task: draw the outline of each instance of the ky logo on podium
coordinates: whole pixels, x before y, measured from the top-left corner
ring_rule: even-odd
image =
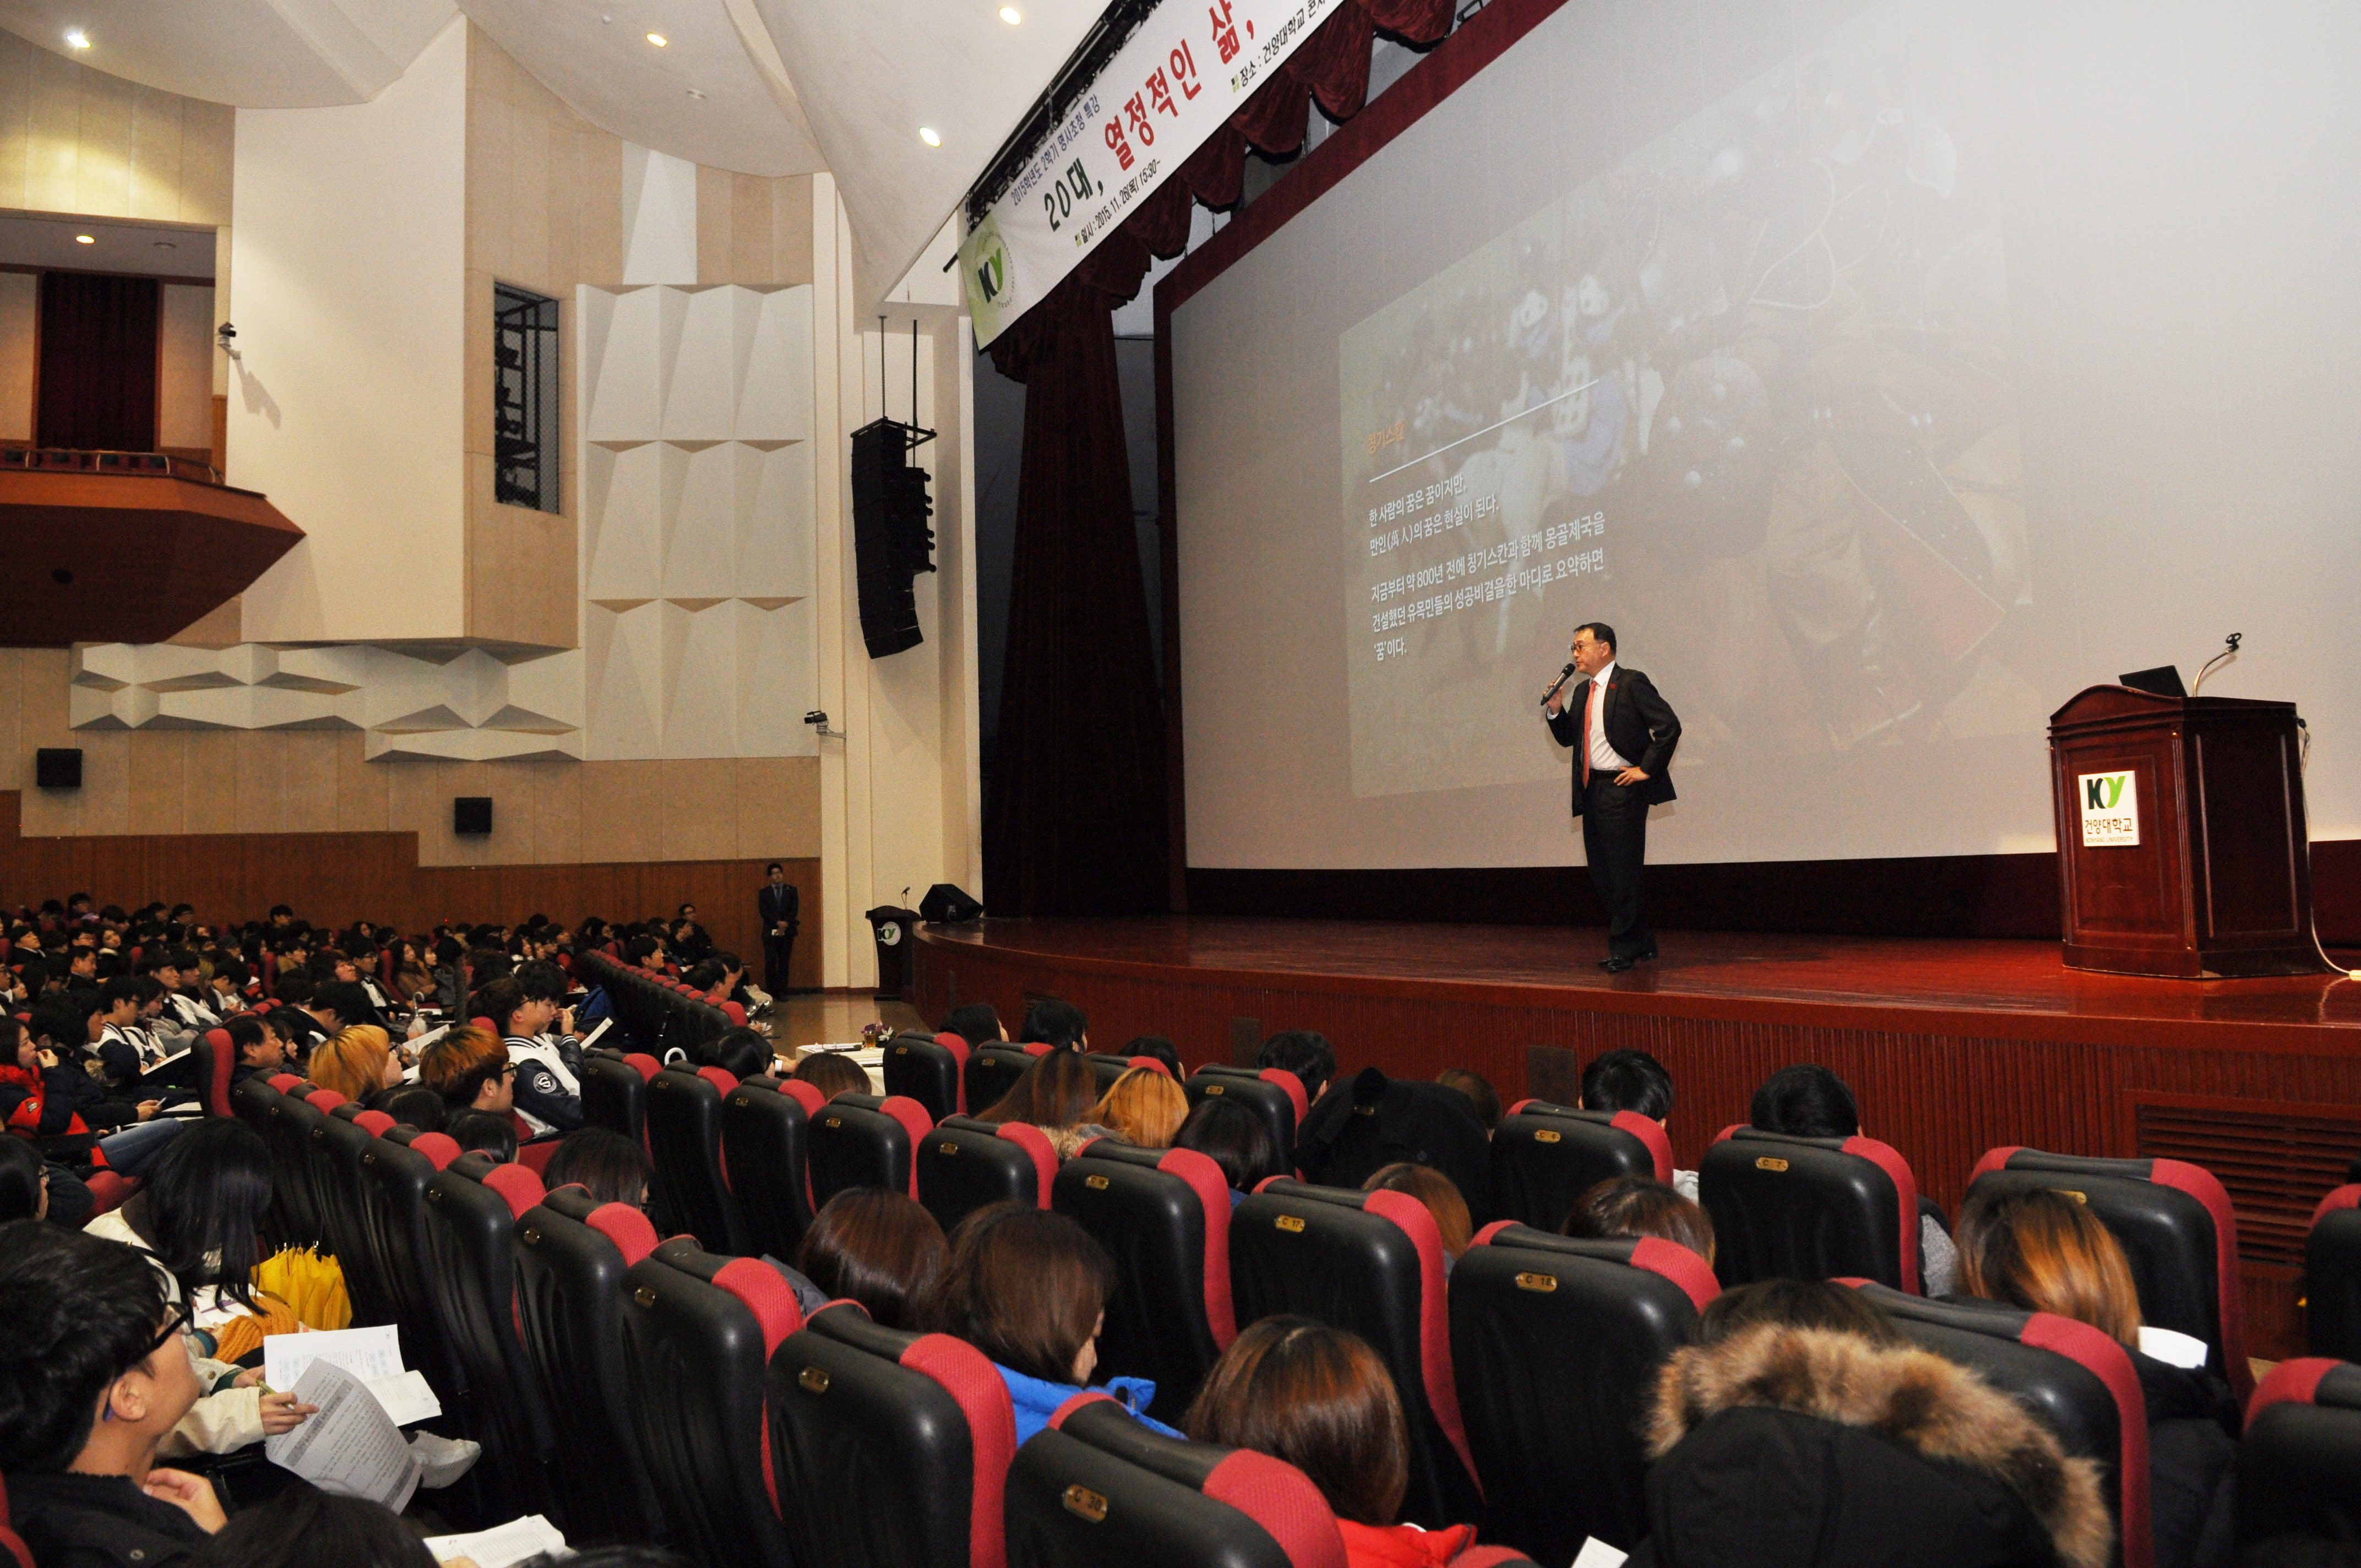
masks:
[[[2078,777],[2082,847],[2136,846],[2140,842],[2136,789],[2131,771],[2081,774]]]

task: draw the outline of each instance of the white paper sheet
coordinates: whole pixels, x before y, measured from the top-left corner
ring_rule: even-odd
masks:
[[[372,1500],[398,1512],[407,1504],[417,1486],[419,1467],[400,1431],[364,1383],[332,1360],[313,1359],[292,1387],[298,1400],[319,1407],[301,1426],[266,1440],[266,1452],[270,1461],[311,1481],[324,1491]]]
[[[2144,1324],[2138,1331],[2138,1348],[2144,1354],[2182,1369],[2194,1369],[2205,1365],[2209,1352],[2206,1342],[2181,1332]]]
[[[387,1377],[370,1379],[366,1386],[396,1425],[407,1425],[434,1419],[443,1413],[439,1401],[422,1373],[413,1369]]]
[[[1628,1554],[1595,1538],[1588,1538],[1570,1568],[1619,1568],[1627,1559]]]
[[[526,1516],[484,1531],[427,1538],[424,1544],[439,1563],[466,1556],[481,1568],[511,1568],[544,1552],[568,1554],[565,1538],[544,1516]]]
[[[344,1330],[271,1335],[264,1337],[264,1381],[271,1389],[291,1389],[314,1360],[333,1361],[364,1382],[398,1376],[404,1371],[397,1329],[392,1324]]]

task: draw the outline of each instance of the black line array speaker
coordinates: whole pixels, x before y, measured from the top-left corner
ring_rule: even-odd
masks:
[[[491,797],[454,797],[453,828],[455,835],[483,836],[491,834],[493,824],[493,802]]]
[[[82,784],[82,751],[80,748],[38,748],[36,758],[36,784],[39,788],[77,789]]]
[[[858,605],[862,635],[871,658],[884,658],[921,642],[912,585],[916,574],[935,571],[928,473],[909,461],[914,440],[928,433],[895,421],[880,419],[853,432],[851,469]]]

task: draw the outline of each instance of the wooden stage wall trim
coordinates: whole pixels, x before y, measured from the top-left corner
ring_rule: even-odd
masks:
[[[83,836],[27,839],[20,832],[21,793],[0,790],[0,900],[12,906],[88,891],[101,905],[190,902],[208,924],[258,919],[281,902],[315,925],[341,926],[363,917],[418,933],[445,919],[512,924],[538,912],[571,926],[590,914],[620,923],[692,905],[717,946],[740,955],[759,984],[763,962],[755,896],[763,875],[762,861],[621,861],[466,867],[421,865],[413,832]],[[818,987],[820,861],[778,856],[801,895],[805,930],[793,954],[791,975],[797,989]]]
[[[1651,865],[1646,872],[1650,924],[1666,929],[1796,932],[1812,934],[2059,939],[2062,934],[2056,855],[2041,853],[1999,855]],[[1192,915],[1400,920],[1532,925],[1605,925],[1586,867],[1331,871],[1187,868],[1185,909]],[[2315,918],[2323,943],[2361,948],[2361,839],[2320,841],[2312,846]]]

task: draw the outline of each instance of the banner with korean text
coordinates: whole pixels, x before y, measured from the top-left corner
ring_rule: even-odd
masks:
[[[986,345],[1048,293],[1224,122],[1344,0],[1170,0],[1157,8],[1106,66],[964,239],[960,257],[978,347]]]

